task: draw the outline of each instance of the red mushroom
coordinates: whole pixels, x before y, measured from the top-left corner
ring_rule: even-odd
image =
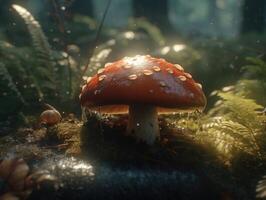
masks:
[[[127,130],[128,134],[134,134],[138,140],[141,140],[151,145],[159,136],[158,118],[157,114],[178,112],[182,110],[202,110],[206,104],[206,99],[200,84],[195,82],[190,74],[185,72],[183,68],[177,64],[172,64],[162,59],[154,58],[148,55],[144,56],[138,56],[133,57],[127,57],[113,63],[107,63],[103,69],[98,70],[97,74],[87,79],[87,83],[83,87],[80,97],[81,105],[92,110],[97,110],[100,106],[100,112],[105,113],[118,114],[129,113],[129,120]]]

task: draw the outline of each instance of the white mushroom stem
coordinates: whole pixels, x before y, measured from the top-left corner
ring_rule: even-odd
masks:
[[[157,110],[155,106],[143,105],[130,105],[129,108],[129,120],[127,129],[127,133],[130,135],[134,135],[135,136],[137,140],[146,142],[147,144],[151,145],[155,142],[156,138],[159,138],[159,128],[158,121]]]

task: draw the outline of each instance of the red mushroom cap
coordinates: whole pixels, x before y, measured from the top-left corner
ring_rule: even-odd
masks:
[[[92,77],[88,78],[87,82],[83,87],[80,96],[81,105],[97,111],[100,106],[100,111],[104,113],[124,113],[128,112],[128,105],[137,104],[144,104],[158,106],[158,112],[161,113],[176,112],[182,110],[200,110],[204,108],[206,104],[206,98],[202,90],[201,85],[195,82],[190,74],[186,73],[180,65],[170,63],[162,59],[154,58],[148,55],[146,56],[126,57],[113,63],[107,63],[103,69],[98,70],[98,73]]]

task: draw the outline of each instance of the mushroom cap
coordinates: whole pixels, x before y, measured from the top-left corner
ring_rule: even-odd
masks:
[[[128,106],[134,104],[142,104],[153,105],[157,107],[158,113],[166,113],[179,112],[185,110],[203,110],[206,104],[206,98],[202,90],[201,85],[195,82],[190,74],[186,73],[180,65],[171,63],[159,58],[154,58],[148,55],[144,56],[138,56],[132,57],[127,57],[112,63],[107,63],[104,68],[98,70],[98,73],[92,77],[88,78],[86,83],[82,88],[80,96],[81,105],[90,109],[99,111],[103,113],[128,113]]]
[[[44,124],[49,125],[49,126],[54,125],[60,122],[62,118],[60,113],[56,110],[54,109],[50,109],[52,110],[46,110],[41,113],[40,118],[40,123]]]

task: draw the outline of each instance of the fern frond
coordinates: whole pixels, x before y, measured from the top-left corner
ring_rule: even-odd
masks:
[[[222,107],[224,108],[223,112],[225,112],[223,114],[229,118],[234,120],[243,125],[245,125],[251,128],[256,128],[260,126],[258,122],[260,121],[258,118],[258,112],[259,110],[263,110],[263,106],[262,106],[258,104],[252,99],[247,99],[237,95],[230,93],[221,92],[217,95],[221,97],[223,102],[221,106]]]
[[[263,146],[260,141],[264,138],[266,116],[259,113],[263,110],[263,106],[259,105],[252,99],[248,99],[241,96],[235,94],[230,91],[228,92],[218,92],[217,95],[221,98],[214,108],[210,110],[208,114],[203,121],[202,127],[196,133],[197,137],[195,138],[200,138],[201,142],[205,140],[212,144],[216,147],[217,151],[226,157],[231,158],[234,153],[239,152],[246,152],[247,154],[254,155],[260,159],[266,159],[266,153]]]
[[[31,14],[31,13],[21,6],[14,4],[12,6],[16,12],[20,15],[26,24],[29,32],[31,36],[33,43],[33,45],[38,55],[42,62],[42,64],[46,64],[52,71],[52,51],[47,38],[46,37],[38,21],[36,21],[34,17]]]
[[[259,199],[265,199],[266,197],[266,175],[264,175],[260,181],[258,183],[256,187],[256,194],[257,192],[256,197]]]
[[[248,57],[245,59],[251,63],[247,65],[242,68],[247,74],[255,77],[255,78],[265,82],[266,80],[266,62],[260,58],[252,57]]]
[[[11,76],[3,63],[0,63],[0,79],[6,82],[6,84],[9,88],[10,89],[14,92],[23,104],[25,104],[25,101],[22,95],[18,89]]]
[[[252,138],[250,134],[250,130],[238,123],[227,119],[223,117],[218,117],[212,119],[204,124],[203,123],[202,130],[197,132],[197,138],[201,138],[205,142],[209,142],[215,146],[218,152],[225,156],[230,158],[234,152],[244,151],[245,152],[253,155],[258,153],[255,142]]]

